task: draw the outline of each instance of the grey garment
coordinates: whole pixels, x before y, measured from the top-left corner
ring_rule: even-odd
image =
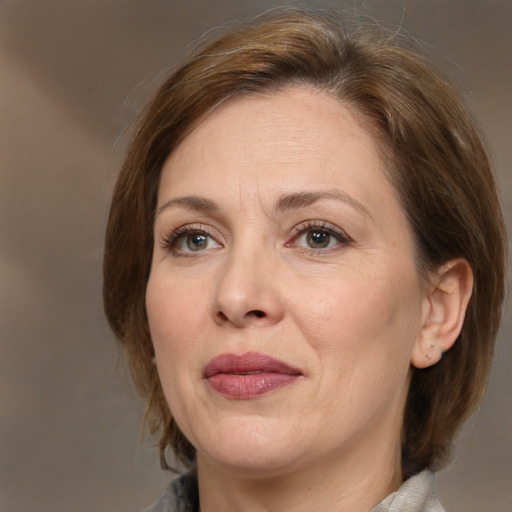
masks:
[[[408,480],[395,492],[390,494],[370,512],[446,512],[437,496],[435,477],[431,471],[426,470]],[[144,512],[199,512],[199,500],[196,474],[192,472],[173,480],[158,502]]]
[[[144,512],[199,512],[199,499],[197,477],[196,472],[191,472],[180,476],[172,481],[164,493],[156,503]]]

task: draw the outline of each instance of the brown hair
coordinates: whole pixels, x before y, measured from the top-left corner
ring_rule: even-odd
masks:
[[[369,23],[360,23],[349,29],[336,14],[284,8],[236,28],[232,27],[212,42],[203,45],[172,73],[142,114],[114,191],[106,235],[104,266],[104,308],[113,331],[125,347],[134,381],[142,396],[148,399],[147,415],[152,431],[161,430],[160,451],[162,464],[166,468],[165,449],[170,446],[181,461],[192,464],[196,452],[177,427],[166,402],[152,358],[154,354],[145,309],[145,291],[151,263],[153,240],[153,220],[160,173],[165,159],[193,127],[222,102],[235,95],[274,90],[293,83],[304,84],[327,91],[358,114],[375,130],[390,180],[397,190],[404,210],[413,228],[420,271],[431,269],[457,256],[467,259],[474,273],[474,288],[460,337],[438,364],[426,369],[411,368],[411,381],[403,422],[402,466],[404,479],[427,467],[438,468],[446,461],[453,437],[468,414],[478,404],[485,387],[500,319],[505,284],[505,235],[503,219],[489,159],[474,120],[447,80],[431,66],[411,41]]]

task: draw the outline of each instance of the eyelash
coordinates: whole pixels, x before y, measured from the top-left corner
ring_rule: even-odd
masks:
[[[293,247],[296,242],[306,233],[315,231],[324,233],[333,237],[338,243],[333,246],[319,248],[307,247],[302,247],[302,249],[316,253],[326,253],[336,249],[338,245],[346,246],[352,242],[352,239],[341,229],[325,221],[314,221],[310,220],[301,223],[292,229],[290,240],[284,245],[287,247]],[[219,247],[223,247],[210,232],[201,224],[195,225],[185,225],[171,231],[162,238],[161,245],[163,249],[171,251],[176,256],[188,256],[194,253],[194,251],[183,251],[178,248],[179,241],[189,235],[201,235],[206,237],[216,243]],[[198,253],[203,252],[199,249]]]

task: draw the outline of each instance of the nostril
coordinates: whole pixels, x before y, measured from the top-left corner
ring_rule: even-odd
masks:
[[[217,314],[217,317],[223,322],[227,321],[228,319],[228,317],[221,311],[220,310]]]
[[[215,314],[215,321],[220,325],[227,323],[232,323],[236,325],[243,325],[246,321],[250,321],[252,319],[264,319],[268,317],[267,313],[261,310],[250,310],[240,316],[236,312],[230,315],[218,310]]]

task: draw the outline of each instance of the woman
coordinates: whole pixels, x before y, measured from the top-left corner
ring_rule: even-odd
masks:
[[[454,434],[482,396],[491,361],[504,292],[505,238],[503,220],[488,157],[472,118],[449,84],[417,53],[378,27],[345,27],[336,16],[289,9],[272,13],[202,46],[172,73],[143,114],[115,189],[107,231],[105,255],[105,309],[113,330],[125,346],[135,383],[148,401],[147,414],[152,431],[160,431],[161,464],[168,468],[165,452],[168,447],[191,472],[176,480],[152,510],[215,511],[265,510],[440,511],[432,472],[446,463]]]

